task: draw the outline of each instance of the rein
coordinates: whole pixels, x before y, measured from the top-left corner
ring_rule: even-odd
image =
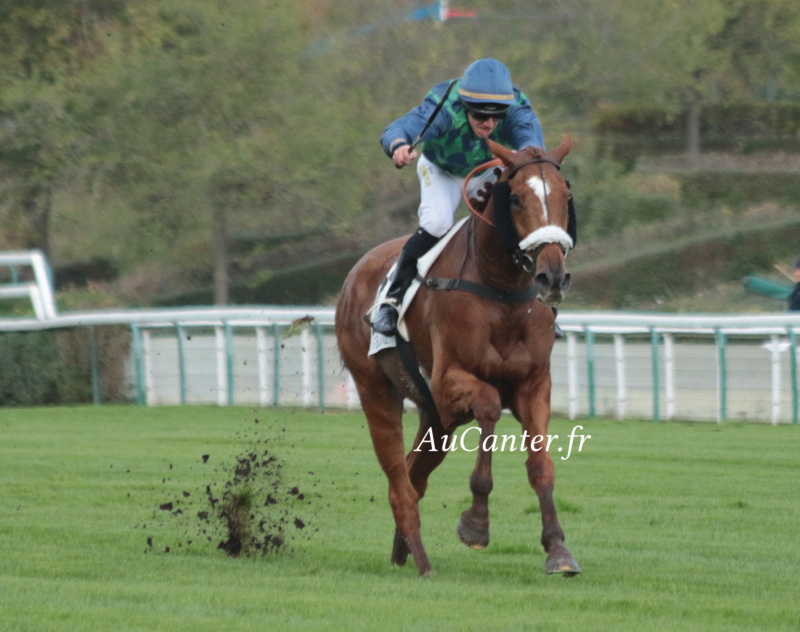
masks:
[[[467,186],[471,178],[477,173],[499,166],[503,165],[502,161],[498,158],[496,158],[475,168],[467,175],[462,184],[462,197],[466,205],[471,212],[480,219],[489,225],[494,227],[494,224],[474,208],[470,201],[467,191]]]

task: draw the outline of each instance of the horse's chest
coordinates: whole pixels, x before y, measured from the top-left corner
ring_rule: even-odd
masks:
[[[528,376],[539,367],[543,366],[549,357],[549,347],[545,350],[546,344],[535,345],[526,335],[505,336],[501,335],[488,337],[478,345],[472,346],[469,350],[469,357],[462,357],[463,365],[471,365],[476,374],[504,381],[519,381]]]
[[[540,355],[530,348],[523,340],[511,343],[497,344],[489,344],[484,355],[487,370],[493,374],[511,378],[517,377],[521,379],[528,374],[541,361]]]
[[[552,321],[548,322],[546,317],[550,315],[549,309],[543,314],[531,314],[530,309],[524,310],[514,307],[481,312],[471,309],[472,305],[466,303],[460,311],[448,312],[449,322],[456,322],[457,326],[445,329],[433,327],[433,353],[428,360],[438,359],[437,363],[441,369],[454,363],[484,381],[491,383],[503,382],[509,384],[521,382],[540,370],[546,369],[553,343]],[[436,323],[445,319],[430,318]]]

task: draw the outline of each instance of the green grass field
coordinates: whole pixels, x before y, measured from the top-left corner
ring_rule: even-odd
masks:
[[[401,569],[388,564],[393,531],[384,478],[375,460],[361,413],[192,407],[186,408],[105,407],[0,410],[0,631],[54,631],[347,630],[650,630],[797,630],[800,625],[796,597],[800,584],[799,426],[785,426],[553,420],[550,431],[564,437],[577,422],[592,436],[581,452],[556,462],[556,501],[569,546],[584,571],[574,579],[544,575],[538,510],[519,453],[495,453],[491,545],[484,551],[468,550],[454,532],[460,512],[470,504],[468,481],[475,455],[455,451],[434,474],[422,505],[423,535],[435,574],[420,580],[412,563]],[[158,505],[200,488],[221,476],[219,469],[262,435],[275,435],[270,448],[285,462],[284,483],[300,487],[306,498],[287,500],[307,524],[285,551],[264,556],[229,559],[213,539],[182,546],[183,530]],[[516,422],[503,418],[499,433],[518,433]],[[417,419],[407,417],[409,435]]]

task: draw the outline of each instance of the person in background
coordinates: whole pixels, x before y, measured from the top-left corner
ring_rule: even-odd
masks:
[[[788,311],[800,311],[800,260],[798,260],[795,265],[794,272],[794,278],[795,284],[792,292],[788,300]]]
[[[527,97],[513,85],[509,70],[501,62],[494,59],[481,59],[469,64],[460,79],[437,84],[428,93],[422,103],[386,127],[381,137],[382,148],[398,168],[405,167],[418,158],[417,172],[421,188],[421,198],[418,210],[419,227],[402,248],[385,299],[373,308],[372,328],[387,337],[396,334],[399,305],[416,274],[417,262],[452,226],[454,213],[460,201],[462,181],[472,170],[494,158],[484,140],[488,138],[514,150],[532,146],[545,149],[540,122]],[[468,195],[479,197],[499,175],[491,169],[470,181]],[[417,139],[421,142],[421,157],[412,146]],[[443,99],[443,107],[434,115],[434,111]]]

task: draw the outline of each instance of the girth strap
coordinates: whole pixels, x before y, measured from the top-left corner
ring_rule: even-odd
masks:
[[[467,292],[488,300],[501,303],[512,304],[525,303],[534,300],[538,295],[538,290],[533,286],[524,290],[509,293],[484,285],[461,279],[433,278],[424,278],[418,275],[416,279],[424,286],[436,290],[443,290],[450,291],[454,290]]]
[[[446,431],[443,426],[435,404],[434,398],[426,380],[422,375],[416,355],[410,342],[400,336],[396,336],[396,350],[401,361],[419,395],[427,402],[427,406],[419,405],[426,409],[427,413],[424,417],[426,420],[429,428],[433,429],[437,435],[444,435]]]
[[[407,341],[401,336],[396,336],[396,349],[402,363],[419,394],[428,401],[433,403],[433,397],[428,384],[421,373],[418,361],[412,347],[411,343]]]

